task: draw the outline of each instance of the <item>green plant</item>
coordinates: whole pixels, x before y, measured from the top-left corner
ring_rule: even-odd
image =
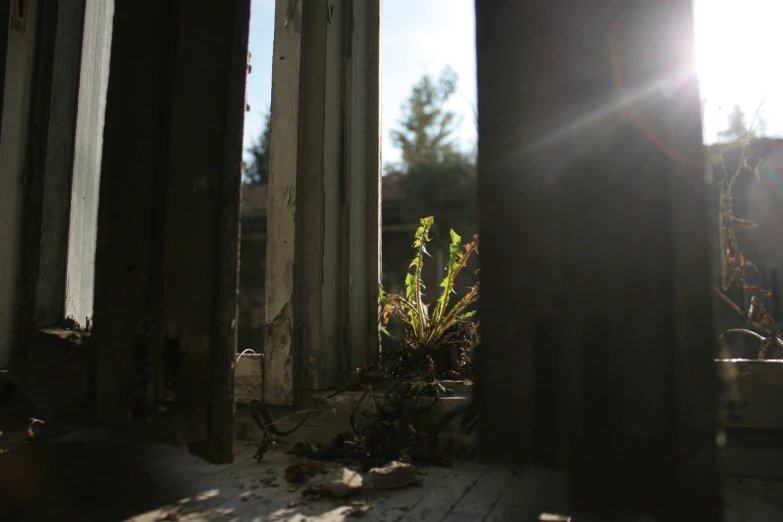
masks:
[[[405,295],[387,294],[381,286],[379,290],[382,307],[382,331],[387,335],[391,336],[386,328],[391,318],[396,318],[402,323],[403,335],[401,341],[406,348],[426,358],[445,346],[459,344],[474,344],[477,335],[478,323],[471,321],[476,312],[470,308],[479,298],[479,282],[469,289],[466,294],[450,307],[450,300],[455,291],[455,281],[457,276],[466,266],[472,254],[478,250],[478,235],[474,236],[473,240],[465,245],[461,244],[462,239],[454,230],[450,231],[450,246],[445,278],[440,282],[441,294],[431,311],[429,306],[424,302],[425,288],[422,278],[425,254],[429,255],[425,246],[431,240],[429,233],[434,223],[434,216],[421,218],[413,244],[415,255],[409,267],[414,269],[407,274],[405,284]]]

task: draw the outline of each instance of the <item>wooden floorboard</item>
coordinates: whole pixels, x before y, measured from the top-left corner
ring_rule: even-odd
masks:
[[[565,475],[544,470],[528,469],[514,473],[510,469],[468,462],[456,464],[453,468],[419,466],[420,485],[395,491],[364,491],[353,499],[310,501],[301,494],[310,482],[288,484],[283,477],[285,468],[297,460],[284,452],[285,446],[269,452],[261,463],[252,459],[255,447],[237,443],[235,463],[216,467],[188,453],[185,447],[156,446],[140,447],[115,440],[110,433],[86,432],[77,436],[73,434],[59,441],[35,443],[0,455],[0,519],[4,522],[157,522],[163,520],[182,522],[255,522],[278,521],[339,522],[355,519],[349,516],[353,501],[370,508],[363,519],[369,522],[433,521],[538,522],[541,512],[567,514],[568,487]],[[726,522],[752,521],[783,522],[783,482],[763,479],[726,479],[724,486],[726,501]]]
[[[462,520],[469,520],[478,521],[483,520],[499,501],[515,477],[511,469],[503,467],[491,467],[483,473],[479,480],[470,488],[465,493],[454,505],[448,514],[443,518],[443,522],[458,522]]]
[[[424,520],[436,522],[442,520],[465,494],[471,488],[476,485],[489,468],[485,466],[467,465],[457,469],[445,480],[440,483],[424,496],[401,520],[407,522]]]
[[[537,470],[531,469],[519,472],[508,485],[497,504],[491,510],[486,518],[486,522],[502,522],[514,520],[521,522],[532,522],[537,520],[538,513],[533,513],[540,507],[540,498],[543,494],[547,483],[553,473],[547,470]]]

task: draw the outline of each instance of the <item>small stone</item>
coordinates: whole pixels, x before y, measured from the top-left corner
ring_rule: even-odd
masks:
[[[374,468],[369,471],[367,480],[368,486],[377,490],[384,490],[399,489],[411,486],[416,484],[420,481],[417,477],[416,468],[410,464],[394,461],[383,467]]]
[[[362,476],[358,473],[345,468],[339,468],[328,477],[324,487],[330,494],[337,498],[345,498],[361,490],[363,483]]]

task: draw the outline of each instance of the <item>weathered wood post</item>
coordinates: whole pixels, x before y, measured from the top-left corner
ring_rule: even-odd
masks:
[[[100,421],[121,427],[137,421],[157,436],[172,436],[190,445],[191,450],[214,462],[230,462],[233,457],[234,395],[234,365],[236,354],[237,285],[242,146],[250,0],[196,0],[182,3],[146,1],[115,2],[103,143],[95,279],[95,337],[97,348],[97,398]]]
[[[506,0],[476,3],[479,113],[480,230],[482,239],[482,320],[484,340],[479,358],[478,398],[483,408],[483,455],[522,464],[567,465],[573,508],[658,515],[658,519],[718,521],[720,512],[715,435],[716,385],[705,195],[698,91],[693,66],[693,20],[690,0],[652,2],[559,0],[531,6]]]
[[[265,294],[264,402],[274,405],[293,405],[301,389],[320,389],[340,383],[351,369],[367,364],[378,351],[378,286],[380,270],[380,0],[333,0],[326,4],[277,0],[276,9],[270,147],[270,171]]]

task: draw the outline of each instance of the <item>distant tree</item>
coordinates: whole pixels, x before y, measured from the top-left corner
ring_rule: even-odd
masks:
[[[458,81],[457,73],[448,66],[441,74],[440,78],[436,80],[429,75],[425,75],[413,87],[411,95],[403,106],[403,118],[399,121],[401,128],[391,132],[391,140],[401,151],[403,169],[407,170],[417,164],[450,160],[458,152],[452,139],[458,120],[456,114],[445,108],[445,104],[456,92]]]
[[[453,228],[468,239],[477,230],[477,180],[474,154],[461,151],[460,145],[455,137],[458,120],[456,114],[446,108],[447,101],[457,92],[458,76],[448,66],[437,80],[426,74],[413,86],[411,94],[404,106],[399,128],[391,132],[392,140],[401,153],[402,161],[398,167],[404,174],[400,181],[405,197],[403,211],[407,219],[415,222],[423,216],[434,215],[436,219],[432,232],[435,238],[448,238],[448,229]]]
[[[244,180],[244,184],[257,184],[264,185],[268,184],[269,178],[268,162],[269,154],[271,121],[269,111],[266,116],[263,130],[260,136],[254,142],[248,150],[251,157],[251,161],[245,165]]]
[[[736,140],[747,136],[748,130],[744,113],[738,105],[735,105],[728,117],[728,125],[727,129],[719,133],[721,137],[731,140]]]

